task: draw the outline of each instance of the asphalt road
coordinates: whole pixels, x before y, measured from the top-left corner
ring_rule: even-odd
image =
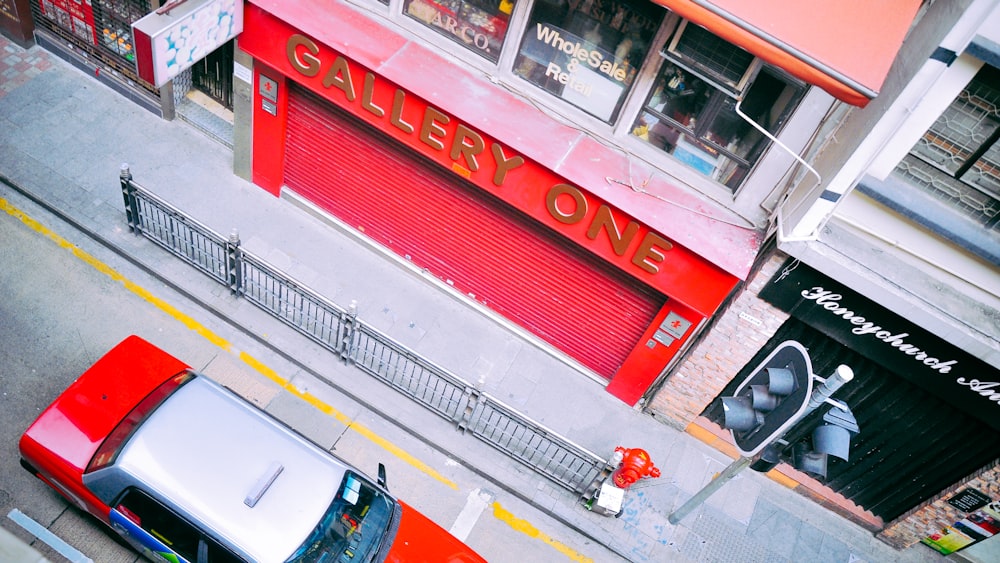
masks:
[[[0,185],[0,323],[0,509],[5,517],[1,525],[31,544],[52,561],[66,560],[6,517],[14,509],[34,519],[95,562],[137,561],[137,555],[116,542],[99,524],[77,510],[18,466],[17,439],[32,419],[81,372],[126,335],[139,334],[242,394],[371,475],[380,461],[388,465],[390,490],[460,537],[491,562],[621,561],[617,556],[454,461],[431,442],[368,409],[286,362],[211,312],[205,310],[122,258]],[[261,365],[251,370],[244,358],[249,350]]]

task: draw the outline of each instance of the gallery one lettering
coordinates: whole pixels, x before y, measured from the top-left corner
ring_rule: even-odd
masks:
[[[457,123],[453,130],[448,128],[452,117],[428,104],[407,97],[407,93],[399,88],[389,91],[376,89],[377,76],[369,71],[360,76],[352,74],[351,64],[347,59],[332,52],[322,58],[319,44],[300,34],[292,34],[286,44],[286,55],[290,66],[305,77],[315,79],[324,88],[340,91],[345,102],[360,104],[361,108],[407,135],[414,135],[422,144],[435,152],[446,152],[466,178],[470,178],[480,170],[481,162],[492,163],[492,174],[487,171],[491,185],[501,189],[508,180],[511,172],[529,165],[523,156],[511,155],[507,148],[496,142],[492,142],[464,123]],[[581,189],[568,184],[559,183],[550,187],[545,196],[545,208],[552,219],[561,225],[586,225],[585,237],[589,240],[605,239],[616,256],[630,259],[630,263],[647,274],[659,274],[673,243],[649,229],[643,229],[637,221],[628,218],[623,227],[619,226],[609,205],[595,201]],[[596,204],[597,209],[591,218],[589,212]],[[409,110],[410,120],[404,119],[405,110]]]
[[[906,343],[905,340],[909,333],[895,333],[865,319],[839,303],[843,296],[818,286],[801,292],[802,296],[806,299],[812,300],[822,308],[856,326],[850,331],[856,335],[871,335],[875,338],[920,362],[924,365],[943,374],[951,373],[952,367],[956,364],[956,360],[944,361],[931,356],[926,352],[911,344]]]

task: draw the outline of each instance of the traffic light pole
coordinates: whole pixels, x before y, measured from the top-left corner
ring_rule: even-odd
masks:
[[[696,508],[702,504],[714,493],[744,469],[759,459],[761,454],[750,457],[739,457],[735,460],[694,495],[669,515],[668,520],[671,524],[676,525]],[[797,423],[820,406],[839,389],[853,378],[853,372],[847,365],[840,365],[828,379],[821,385],[813,390],[806,409],[794,423]],[[771,442],[778,440],[781,436],[776,436]]]
[[[676,525],[692,511],[703,503],[713,494],[741,471],[750,465],[758,456],[750,458],[740,456],[735,460],[686,502],[668,516],[668,521],[672,524]]]

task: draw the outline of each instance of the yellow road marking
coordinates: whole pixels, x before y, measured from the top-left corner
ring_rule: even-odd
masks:
[[[59,246],[69,251],[76,257],[99,272],[120,283],[127,289],[226,352],[233,352],[232,344],[196,320],[127,278],[118,272],[10,204],[5,198],[0,198],[0,207],[8,214],[16,218],[31,229],[54,242]],[[341,422],[360,435],[429,476],[457,491],[458,485],[418,459],[366,427],[352,420],[344,414],[312,395],[296,389],[287,379],[283,378],[272,369],[247,353],[240,351],[239,356],[242,361],[287,391],[300,398],[315,408]]]
[[[191,317],[127,278],[112,268],[57,234],[7,202],[5,198],[0,198],[0,207],[8,214],[16,218],[33,230],[51,240],[99,272],[120,283],[127,289],[226,352],[232,353],[234,349],[230,343]],[[350,429],[427,475],[455,490],[459,489],[458,485],[394,444],[312,395],[298,390],[271,368],[245,352],[239,351],[239,359],[265,377],[327,415],[344,424]],[[493,506],[494,517],[508,524],[512,529],[549,545],[571,560],[583,563],[593,563],[593,560],[575,551],[540,531],[526,520],[518,518],[495,502]]]
[[[331,416],[355,432],[426,474],[455,490],[459,488],[457,484],[442,475],[426,464],[376,433],[340,412],[311,394],[300,391],[280,376],[270,368],[244,352],[240,352],[240,358],[246,363],[267,378],[281,386],[285,390],[303,400],[322,412]]]
[[[551,546],[557,551],[571,560],[583,563],[593,563],[592,559],[581,554],[575,551],[568,546],[557,541],[542,532],[532,525],[526,520],[518,518],[505,508],[501,506],[499,502],[494,502],[492,506],[494,517],[503,522],[507,523],[510,527],[519,532],[543,542]]]

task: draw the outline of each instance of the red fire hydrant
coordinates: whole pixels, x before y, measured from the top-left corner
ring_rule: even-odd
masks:
[[[624,489],[629,487],[640,479],[645,477],[658,478],[661,474],[659,469],[655,467],[649,455],[645,450],[636,448],[628,449],[620,446],[615,449],[615,459],[621,458],[617,468],[612,475],[612,481],[616,487]]]

